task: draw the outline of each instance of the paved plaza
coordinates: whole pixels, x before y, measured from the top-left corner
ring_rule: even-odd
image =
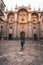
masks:
[[[21,40],[17,41],[13,40],[9,41],[2,41],[4,40],[0,41],[0,65],[43,65],[43,41],[34,41],[30,40],[25,42],[24,49],[23,51],[21,50],[20,41]]]

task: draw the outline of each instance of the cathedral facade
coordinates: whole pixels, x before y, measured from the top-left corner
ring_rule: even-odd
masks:
[[[20,7],[16,6],[14,11],[10,11],[6,10],[4,13],[4,16],[1,18],[4,20],[1,20],[0,25],[0,31],[2,32],[2,36],[3,38],[6,37],[8,38],[10,32],[11,33],[13,38],[15,39],[16,38],[20,38],[20,35],[23,31],[25,35],[25,38],[32,39],[30,38],[34,38],[35,33],[37,36],[37,38],[42,37],[43,37],[43,12],[41,10],[40,12],[40,8],[37,12],[34,8],[34,10],[31,9],[30,5],[28,6],[22,6]]]

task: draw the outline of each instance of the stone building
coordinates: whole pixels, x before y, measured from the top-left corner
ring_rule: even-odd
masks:
[[[3,13],[5,8],[5,4],[4,4],[3,0],[0,0],[0,16],[5,15]]]
[[[4,13],[5,5],[3,1],[4,0],[0,0],[0,39],[2,36],[3,32],[2,27],[3,29],[3,25],[4,19],[3,21],[2,16],[4,16]]]
[[[28,6],[19,6],[21,7],[16,6],[14,11],[10,11],[6,10],[4,13],[4,16],[1,18],[3,18],[3,22],[0,23],[2,25],[0,25],[2,29],[3,33],[3,37],[7,37],[8,39],[9,33],[10,31],[12,33],[12,37],[15,38],[20,38],[21,31],[22,32],[24,32],[26,38],[29,39],[34,38],[34,34],[38,35],[37,36],[37,38],[42,37],[43,37],[43,13],[40,9],[37,11],[34,9],[33,11],[30,5]]]

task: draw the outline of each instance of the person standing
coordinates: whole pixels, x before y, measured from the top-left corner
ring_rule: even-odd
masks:
[[[23,32],[22,31],[20,35],[21,43],[21,50],[23,50],[25,41],[25,33]]]

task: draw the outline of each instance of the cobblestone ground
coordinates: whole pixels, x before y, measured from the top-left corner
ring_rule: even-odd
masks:
[[[24,46],[24,50],[22,52],[21,50],[20,41],[0,41],[0,65],[43,65],[43,41],[26,41]]]

